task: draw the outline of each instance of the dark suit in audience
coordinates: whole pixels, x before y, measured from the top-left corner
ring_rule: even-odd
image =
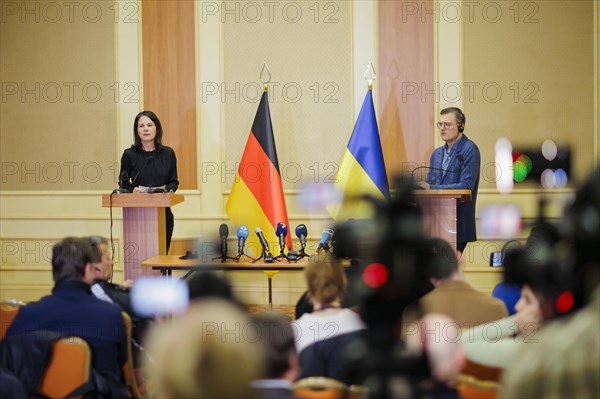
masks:
[[[56,332],[64,336],[79,336],[89,343],[92,353],[92,367],[96,370],[116,376],[119,380],[123,381],[122,367],[127,359],[127,347],[124,321],[118,307],[98,300],[91,294],[90,285],[93,280],[93,269],[92,265],[93,249],[86,241],[74,238],[67,238],[53,247],[52,265],[55,284],[52,294],[21,308],[17,316],[8,330],[6,337],[42,330]]]

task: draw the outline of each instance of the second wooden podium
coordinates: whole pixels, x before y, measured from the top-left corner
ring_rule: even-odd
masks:
[[[184,195],[165,193],[155,193],[151,194],[141,193],[133,194],[103,194],[102,199],[102,207],[122,208],[123,218],[123,239],[124,279],[134,279],[140,276],[155,274],[148,268],[141,267],[141,261],[154,256],[167,254],[166,245],[166,235],[165,208],[171,207],[184,201]]]
[[[457,239],[457,204],[471,201],[471,190],[464,189],[458,190],[415,190],[413,193],[416,198],[417,204],[422,213],[423,221],[423,226],[426,236],[441,238],[449,242],[452,247],[456,249]]]

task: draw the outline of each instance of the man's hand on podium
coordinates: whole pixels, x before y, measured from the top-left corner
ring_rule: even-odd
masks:
[[[424,189],[430,189],[430,184],[424,181],[421,181],[416,183],[416,184],[418,187],[422,187]]]

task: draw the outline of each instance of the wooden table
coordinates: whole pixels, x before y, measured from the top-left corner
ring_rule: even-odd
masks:
[[[303,259],[296,263],[288,263],[287,261],[274,263],[265,263],[205,262],[200,259],[180,259],[180,255],[159,255],[144,260],[141,264],[142,267],[152,268],[152,270],[159,270],[164,277],[171,278],[173,270],[204,271],[260,271],[264,272],[268,279],[268,290],[269,306],[272,310],[272,278],[278,271],[285,270],[303,270],[307,262],[307,258]]]

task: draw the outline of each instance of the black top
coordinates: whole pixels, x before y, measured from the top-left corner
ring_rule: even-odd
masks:
[[[132,191],[136,186],[156,187],[166,185],[166,191],[176,191],[178,187],[179,183],[177,175],[177,160],[173,149],[165,146],[148,152],[143,150],[126,149],[123,154],[121,160],[121,169],[119,174],[122,188]]]

